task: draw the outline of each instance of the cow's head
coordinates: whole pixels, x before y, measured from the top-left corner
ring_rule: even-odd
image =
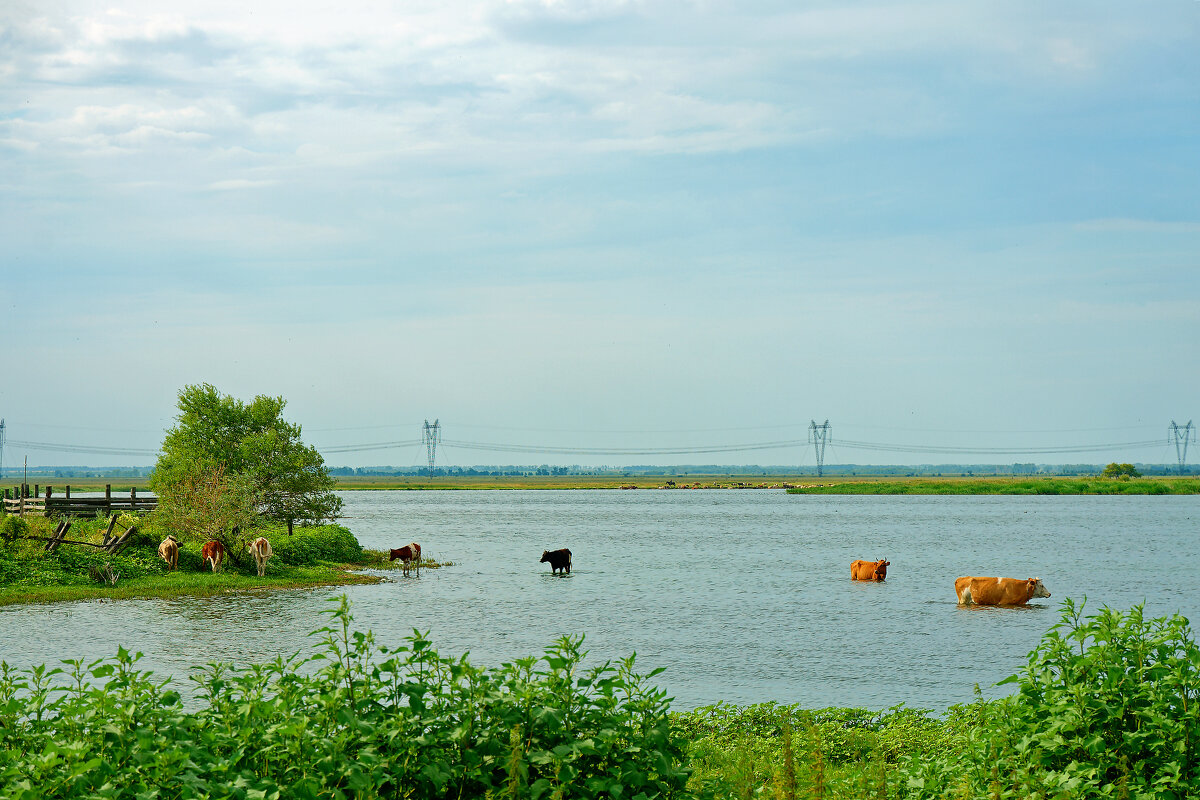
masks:
[[[550,551],[544,551],[539,563],[544,563],[550,560]]]
[[[1050,592],[1046,589],[1040,578],[1028,579],[1028,584],[1032,592],[1032,598],[1050,598],[1051,596]]]
[[[886,578],[887,568],[891,563],[885,559],[875,562],[874,575],[876,580],[883,580]]]

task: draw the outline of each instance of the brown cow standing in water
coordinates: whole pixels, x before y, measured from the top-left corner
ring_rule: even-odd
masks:
[[[887,568],[891,562],[884,559],[877,561],[869,561],[857,560],[852,562],[852,580],[861,581],[883,581],[886,577]]]
[[[959,605],[995,605],[1006,606],[1027,604],[1030,599],[1052,597],[1039,577],[1024,580],[1008,578],[963,576],[954,581]]]
[[[544,551],[539,563],[544,563],[549,562],[552,568],[552,573],[558,573],[560,569],[566,574],[570,574],[571,570],[571,550],[564,548],[553,551]]]
[[[421,554],[421,546],[414,542],[400,548],[391,549],[389,561],[394,561],[398,559],[402,560],[402,568],[406,575],[410,567],[415,562],[419,569]]]

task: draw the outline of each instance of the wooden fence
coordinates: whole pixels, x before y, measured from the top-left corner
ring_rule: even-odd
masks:
[[[103,497],[72,496],[70,486],[66,485],[64,494],[55,495],[52,486],[46,486],[43,493],[39,484],[32,485],[24,484],[3,491],[4,509],[6,513],[18,515],[29,515],[90,517],[102,512],[108,515],[115,513],[154,511],[157,506],[157,497],[152,495],[138,496],[136,488],[131,488],[128,495],[113,495],[111,485],[106,485]]]

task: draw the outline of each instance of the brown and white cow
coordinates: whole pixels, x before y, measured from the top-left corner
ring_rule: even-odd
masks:
[[[403,547],[390,550],[390,561],[394,561],[400,559],[405,562],[413,560],[419,560],[421,556],[421,546],[414,542],[412,542]]]
[[[173,535],[169,534],[160,544],[158,550],[158,554],[166,561],[168,571],[173,571],[177,569],[178,565],[179,542]]]
[[[999,577],[983,577],[963,576],[954,581],[959,605],[995,605],[1006,606],[1027,604],[1031,599],[1052,597],[1039,577],[1025,580]]]
[[[421,548],[419,544],[413,542],[400,548],[391,549],[389,561],[401,560],[403,569],[406,574],[410,566],[414,561],[419,567],[421,556]]]
[[[861,581],[882,581],[886,579],[887,568],[891,563],[885,559],[877,561],[870,561],[856,560],[851,563],[852,575],[852,580]]]
[[[213,540],[204,544],[201,552],[202,560],[206,561],[210,564],[212,572],[216,573],[223,562],[226,554],[225,546],[219,541]]]
[[[259,537],[249,544],[248,551],[254,558],[256,564],[258,577],[263,577],[265,572],[265,566],[266,562],[273,554],[271,546],[268,540],[264,537]]]

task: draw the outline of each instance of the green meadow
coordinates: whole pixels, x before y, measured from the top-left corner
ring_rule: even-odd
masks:
[[[1119,479],[1094,477],[1006,478],[931,478],[880,479],[827,477],[819,479],[807,478],[787,492],[797,494],[892,495],[1127,495],[1200,494],[1200,477],[1156,477]]]

